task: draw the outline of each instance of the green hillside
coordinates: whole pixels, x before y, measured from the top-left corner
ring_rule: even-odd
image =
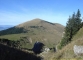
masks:
[[[56,60],[57,57],[57,60],[64,59],[70,59],[79,60],[83,60],[83,55],[79,56],[77,56],[74,54],[73,47],[75,45],[82,45],[83,47],[83,26],[73,38],[72,40],[74,40],[72,42],[67,45],[61,50],[56,53],[57,54],[53,56],[56,56],[52,59],[55,60]]]
[[[64,26],[61,25],[57,23],[51,23],[47,21],[45,21],[41,19],[37,19],[39,18],[35,19],[31,20],[32,21],[25,22],[14,27],[10,28],[6,30],[0,31],[0,36],[1,34],[0,38],[5,38],[11,40],[16,40],[14,41],[18,40],[22,40],[21,39],[25,40],[29,40],[30,41],[29,39],[31,39],[32,42],[30,43],[22,43],[22,48],[32,48],[32,47],[35,42],[35,41],[39,41],[44,43],[46,46],[51,47],[52,47],[59,43],[59,42],[62,38],[62,34],[64,30]]]

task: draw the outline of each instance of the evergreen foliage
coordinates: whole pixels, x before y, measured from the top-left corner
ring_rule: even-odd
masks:
[[[65,28],[65,32],[64,36],[61,41],[59,47],[60,49],[64,46],[71,42],[72,41],[72,37],[78,32],[81,27],[82,23],[81,20],[82,22],[81,15],[79,8],[76,14],[74,13],[73,13],[71,18],[69,15],[69,18]]]
[[[0,37],[1,35],[14,34],[25,33],[26,32],[23,28],[19,28],[14,27],[4,30],[0,31]]]

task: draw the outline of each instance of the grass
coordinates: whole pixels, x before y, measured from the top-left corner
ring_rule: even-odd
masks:
[[[83,36],[83,27],[82,27],[77,34],[76,34],[72,40],[77,40],[75,39],[82,38]]]
[[[28,35],[26,34],[20,33],[22,34],[12,34],[0,36],[0,38],[6,38],[10,40],[19,40],[21,36],[22,37],[26,37]]]
[[[22,39],[19,37],[27,37],[32,39],[32,44],[30,43],[24,44],[26,43],[22,43],[22,46],[20,47],[25,48],[32,48],[35,42],[38,41],[39,41],[45,44],[47,47],[52,48],[56,46],[60,41],[62,39],[62,35],[64,30],[64,26],[61,25],[57,23],[52,23],[39,19],[34,19],[34,20],[20,24],[14,27],[20,28],[20,27],[27,31],[26,33],[13,34],[5,35],[0,36],[0,38],[6,38],[10,40],[14,40],[14,41]],[[44,54],[45,58],[45,60],[51,60],[54,56],[53,57],[54,53],[51,53],[51,52],[47,54]]]
[[[73,47],[75,45],[82,45],[83,47],[83,26],[74,37],[73,36],[72,42],[67,45],[61,50],[60,50],[56,53],[54,58],[52,59],[56,60],[57,58],[57,60],[66,59],[64,60],[68,59],[73,60],[71,59],[79,60],[83,60],[83,56],[77,56],[74,54]]]
[[[32,35],[32,33],[29,33],[29,34],[27,33],[24,34],[24,33],[21,33],[21,34],[11,34],[11,35],[4,35],[4,36],[0,36],[0,38],[5,38],[10,40],[14,40],[14,41],[20,40],[21,38],[20,37],[28,37],[32,39],[32,46],[37,41],[43,42],[45,45],[49,47],[52,47],[57,44],[61,38],[58,38],[58,36],[56,36],[56,39],[54,35],[49,33],[50,34],[42,33],[41,35],[40,33],[37,33],[36,35]],[[25,45],[23,44],[24,47],[30,47],[30,45],[29,44]],[[43,36],[42,34],[44,34]],[[29,45],[29,46],[28,45]],[[32,47],[31,48],[32,48]]]
[[[36,19],[32,20],[28,22],[23,23],[16,26],[15,27],[17,28],[22,27],[20,28],[24,28],[24,30],[28,31],[25,33],[14,34],[4,35],[0,36],[0,38],[6,38],[7,39],[17,41],[15,40],[20,40],[20,37],[27,37],[32,39],[32,45],[37,41],[43,42],[46,46],[51,47],[52,47],[58,44],[58,43],[62,38],[62,34],[64,30],[64,26],[61,25],[57,23],[57,24],[52,23],[39,19]],[[25,46],[24,43],[22,47],[27,47],[25,48],[31,47],[32,48],[30,44],[26,44]],[[13,29],[13,31],[14,31],[14,30]]]

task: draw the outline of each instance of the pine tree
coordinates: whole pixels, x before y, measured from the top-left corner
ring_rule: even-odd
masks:
[[[60,47],[62,47],[71,42],[72,40],[72,38],[79,30],[81,28],[82,22],[81,23],[82,19],[80,18],[81,16],[79,8],[76,14],[74,13],[73,13],[71,18],[69,15],[69,18],[65,28],[65,33],[63,38],[60,43]]]
[[[77,27],[77,32],[79,30],[81,25],[79,24],[83,23],[81,21],[83,20],[79,17],[81,17],[81,14],[79,8],[76,15],[76,19]]]

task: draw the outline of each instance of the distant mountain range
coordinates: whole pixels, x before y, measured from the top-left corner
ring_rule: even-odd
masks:
[[[0,25],[0,31],[3,30],[13,27],[13,25]]]

